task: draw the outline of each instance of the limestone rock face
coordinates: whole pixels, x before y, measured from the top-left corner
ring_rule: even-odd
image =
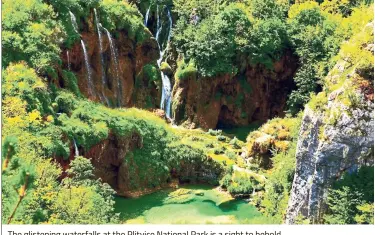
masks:
[[[283,116],[283,112],[286,104],[287,96],[294,86],[292,78],[297,67],[297,60],[290,53],[286,53],[279,61],[275,63],[273,69],[267,69],[260,65],[246,65],[240,75],[233,77],[229,75],[220,75],[215,77],[203,78],[197,78],[197,74],[181,80],[176,79],[173,89],[173,101],[172,110],[174,118],[177,124],[182,124],[186,127],[191,128],[195,128],[199,127],[205,129],[222,128],[236,126],[243,126],[255,121],[265,121],[272,117],[279,116]]]
[[[150,169],[142,168],[133,158],[131,152],[144,147],[142,136],[138,132],[134,132],[127,136],[120,137],[111,133],[108,138],[93,146],[83,154],[86,158],[90,159],[94,167],[94,173],[96,177],[107,183],[116,191],[118,195],[133,197],[134,196],[139,196],[145,193],[149,193],[175,182],[185,183],[194,180],[199,179],[198,183],[209,183],[217,181],[222,173],[223,169],[220,164],[209,158],[204,157],[193,160],[189,160],[181,161],[170,166],[169,174],[161,175],[154,174]],[[138,176],[140,171],[145,171],[150,175],[144,179]],[[154,185],[155,178],[159,179],[161,184]],[[70,160],[74,160],[74,155],[72,155]]]
[[[158,107],[160,100],[160,85],[155,82],[151,82],[145,78],[139,75],[146,64],[155,64],[159,56],[157,41],[151,37],[141,43],[137,42],[129,37],[126,31],[117,31],[116,38],[112,35],[112,39],[117,53],[117,59],[118,69],[111,51],[109,39],[104,31],[102,33],[102,51],[103,61],[102,63],[99,43],[99,39],[91,16],[86,28],[81,33],[81,38],[85,43],[91,69],[92,79],[94,86],[95,94],[91,95],[88,90],[87,68],[86,70],[84,55],[80,40],[75,43],[72,48],[63,50],[60,57],[61,57],[63,64],[60,70],[60,78],[62,77],[62,69],[74,72],[77,78],[78,86],[81,93],[86,97],[97,102],[114,107],[120,102],[122,107],[135,107],[145,108]],[[64,80],[60,79],[60,86],[64,86]],[[105,77],[105,85],[103,82],[102,75],[104,71]],[[117,72],[119,76],[119,84],[117,80]]]
[[[371,100],[367,100],[362,94],[356,94],[361,101],[357,106],[349,108],[338,99],[333,99],[338,93],[343,92],[338,89],[329,95],[328,103],[324,111],[319,110],[315,111],[306,106],[298,139],[296,158],[296,170],[288,206],[286,218],[286,224],[293,224],[297,216],[302,215],[308,218],[314,223],[321,222],[322,216],[326,208],[324,201],[327,195],[328,190],[334,181],[340,178],[344,172],[351,172],[356,170],[361,166],[374,164],[373,150],[374,132],[373,104]],[[333,113],[332,110],[339,110]],[[330,116],[335,113],[335,117]]]
[[[365,36],[359,35],[347,42],[356,50],[343,50],[339,52],[340,59],[324,80],[325,88],[311,100],[305,109],[296,150],[296,169],[286,216],[286,224],[292,224],[296,222],[296,217],[301,215],[314,223],[321,223],[327,207],[326,202],[328,191],[331,187],[333,182],[341,178],[344,173],[351,173],[363,166],[374,166],[374,108],[373,99],[374,95],[373,84],[374,80],[373,63],[367,63],[365,67],[359,63],[365,55],[373,59],[373,52],[372,39],[362,41]],[[365,26],[362,33],[373,39],[373,21]],[[362,53],[360,58],[353,55],[358,52]]]

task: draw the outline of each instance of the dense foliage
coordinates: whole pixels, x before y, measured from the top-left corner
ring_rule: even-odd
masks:
[[[93,7],[100,9],[103,25],[110,30],[127,30],[129,36],[138,42],[150,36],[149,32],[143,26],[141,16],[135,6],[123,1],[49,1],[31,0],[25,6],[24,2],[3,1],[4,52],[2,78],[2,126],[3,158],[2,217],[4,223],[82,223],[87,224],[118,223],[118,217],[114,212],[113,190],[109,185],[94,178],[93,169],[90,160],[78,156],[72,161],[67,161],[63,165],[69,164],[68,169],[62,169],[61,162],[71,157],[74,144],[85,151],[107,138],[110,133],[125,138],[134,132],[141,136],[143,146],[127,154],[128,166],[132,169],[130,177],[133,189],[139,189],[144,186],[155,187],[169,180],[171,168],[182,172],[182,167],[198,165],[214,170],[219,176],[221,169],[220,163],[210,162],[202,150],[180,142],[181,138],[159,118],[147,112],[133,109],[127,110],[112,110],[84,99],[79,91],[74,73],[63,70],[62,74],[67,90],[58,88],[53,83],[46,83],[58,77],[60,47],[68,46],[78,39],[77,33],[72,27],[69,10],[76,15],[79,29],[84,30],[84,23],[89,20]],[[204,175],[186,174],[184,180],[194,181],[203,180],[215,183],[215,177],[208,178]],[[145,67],[146,76],[151,80],[156,80],[158,71],[151,65]],[[135,173],[137,168],[149,170]],[[149,185],[141,185],[146,179]]]
[[[354,224],[358,223],[363,224],[373,224],[374,220],[374,205],[373,207],[374,199],[374,167],[363,167],[351,174],[348,173],[343,176],[343,178],[336,182],[327,197],[328,211],[324,218],[326,223],[331,224]]]
[[[238,71],[240,62],[248,59],[252,64],[261,63],[268,66],[272,65],[272,60],[278,59],[286,45],[286,29],[284,8],[273,0],[269,1],[246,1],[242,2],[238,1],[174,1],[175,6],[174,10],[179,17],[175,27],[173,40],[176,46],[178,51],[182,53],[186,61],[194,64],[202,76],[212,76],[227,73],[235,75]]]
[[[373,40],[373,33],[361,29],[374,19],[369,0],[288,1],[284,0],[150,0],[125,1],[121,0],[3,0],[2,5],[2,163],[2,223],[49,223],[58,224],[73,223],[92,224],[119,223],[119,217],[114,211],[114,188],[95,177],[93,163],[83,156],[75,156],[75,144],[79,154],[85,154],[113,136],[118,140],[128,140],[136,136],[139,142],[125,153],[123,163],[128,171],[129,190],[154,189],[171,182],[174,173],[181,182],[203,182],[220,185],[233,196],[249,196],[264,214],[279,222],[283,221],[294,174],[296,145],[301,118],[297,113],[313,97],[309,104],[311,108],[320,109],[327,100],[326,92],[313,95],[323,89],[331,90],[341,84],[327,84],[323,79],[338,59],[344,59],[353,65],[359,74],[373,74],[373,53],[362,49]],[[256,131],[249,134],[246,145],[235,137],[231,139],[219,130],[197,131],[173,128],[153,113],[135,108],[123,109],[111,109],[90,101],[81,95],[75,73],[61,69],[61,51],[79,42],[82,32],[86,32],[94,23],[94,8],[98,13],[101,24],[117,39],[122,31],[134,44],[130,46],[138,49],[139,43],[152,38],[151,32],[144,26],[142,13],[149,8],[155,12],[158,4],[171,8],[175,24],[167,58],[179,57],[175,63],[163,62],[158,69],[154,60],[140,68],[134,86],[143,86],[140,81],[144,76],[150,83],[160,81],[160,71],[179,79],[213,77],[224,74],[243,75],[247,65],[272,70],[275,62],[289,50],[299,59],[299,66],[294,78],[296,88],[289,96],[289,110],[294,116],[272,119]],[[373,167],[364,167],[336,182],[327,199],[328,211],[323,222],[334,224],[360,223],[364,224],[373,223]],[[343,94],[347,106],[355,106],[351,88]],[[245,146],[252,161],[247,162],[240,156]],[[240,82],[246,92],[252,92],[249,83]],[[78,19],[75,30],[72,14]],[[240,105],[244,101],[243,96],[235,104]],[[350,44],[342,42],[351,38]]]
[[[271,69],[274,62],[278,60],[286,50],[293,50],[299,59],[299,68],[293,79],[297,87],[291,94],[288,101],[289,111],[293,114],[298,113],[309,100],[312,93],[316,93],[321,90],[322,80],[333,66],[333,58],[337,54],[342,42],[348,39],[360,29],[363,24],[369,22],[372,14],[367,11],[372,9],[364,6],[367,1],[324,1],[320,5],[318,1],[304,1],[293,4],[283,1],[270,0],[262,1],[258,0],[236,1],[174,1],[174,10],[178,16],[178,20],[174,29],[173,42],[178,52],[182,53],[184,62],[178,66],[194,65],[202,77],[211,77],[222,74],[229,74],[234,75],[242,72],[244,63],[254,64],[261,64]],[[176,73],[176,78],[183,78],[184,74]]]

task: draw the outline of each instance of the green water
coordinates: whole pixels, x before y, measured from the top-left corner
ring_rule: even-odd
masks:
[[[261,213],[253,206],[242,200],[234,200],[213,188],[199,185],[193,186],[185,186],[179,189],[168,189],[160,191],[134,199],[128,199],[117,196],[115,206],[116,212],[120,214],[122,221],[128,223],[172,224],[236,224],[240,223],[259,224],[269,223],[268,218],[263,217]]]

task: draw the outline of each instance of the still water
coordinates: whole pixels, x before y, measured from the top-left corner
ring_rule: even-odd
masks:
[[[116,201],[115,208],[124,223],[134,223],[138,224],[142,223],[157,224],[237,224],[241,223],[254,224],[263,224],[268,222],[268,219],[261,214],[254,206],[242,200],[236,200],[225,194],[211,187],[202,185],[191,185],[181,187],[178,189],[166,189],[147,195],[138,198],[132,199],[120,197],[116,197]]]

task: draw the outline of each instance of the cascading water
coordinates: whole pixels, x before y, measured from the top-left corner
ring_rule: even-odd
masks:
[[[159,9],[159,5],[157,5],[157,31],[155,36],[156,40],[158,43],[159,44],[159,35],[160,35],[162,28],[162,24],[160,22]],[[160,44],[159,46],[159,50],[163,50],[162,49],[160,46]]]
[[[145,22],[144,23],[147,28],[148,18],[149,20],[149,15],[151,7],[151,5],[150,5],[146,13],[145,18]]]
[[[164,110],[165,110],[167,118],[171,119],[171,114],[170,109],[172,97],[171,96],[171,84],[170,80],[168,76],[162,72],[161,71],[162,85],[162,95],[160,107]],[[155,37],[156,40],[159,48],[160,58],[156,61],[160,69],[161,65],[165,51],[165,48],[163,51],[163,43],[159,42],[161,31],[162,33],[163,26],[159,12],[159,5],[157,5],[157,29]],[[166,43],[167,46],[169,42],[171,34],[172,26],[172,18],[170,14],[170,11],[167,7],[169,23],[168,35]],[[147,23],[149,16],[149,11],[151,7],[151,5],[146,13],[146,15],[145,24],[147,28]]]
[[[170,10],[167,8],[167,14],[169,22],[169,28],[167,40],[167,43],[169,43],[171,35],[172,29],[172,24],[173,24]]]
[[[98,37],[100,53],[101,64],[102,74],[102,81],[103,89],[104,89],[106,85],[106,81],[104,67],[103,49],[103,45],[102,36],[101,32],[100,27],[101,26],[99,21],[98,18],[97,12],[95,8],[94,9],[94,13],[96,25]]]
[[[160,28],[160,22],[159,9],[159,5],[157,5],[157,29]]]
[[[71,71],[70,57],[69,52],[70,51],[66,51],[67,56],[68,70]]]
[[[101,29],[101,25],[98,19],[98,16],[96,8],[94,8],[94,14],[97,31],[99,44],[99,51],[101,63],[102,81],[102,90],[101,95],[99,95],[100,98],[103,103],[103,98],[109,107],[110,105],[110,103],[104,92],[104,90],[107,84],[106,79],[104,67],[103,49],[103,45]]]
[[[118,54],[115,46],[110,33],[107,29],[103,27],[107,35],[110,45],[111,56],[113,60],[113,64],[115,69],[115,73],[117,86],[117,92],[118,106],[121,107],[122,88],[121,83],[119,71],[120,67],[119,66],[118,58]]]
[[[171,84],[170,80],[168,76],[162,72],[161,71],[162,85],[162,94],[161,103],[160,105],[161,109],[165,110],[166,116],[167,118],[171,119],[171,109],[170,111],[172,97]],[[163,42],[159,43],[159,39],[162,28],[163,27],[161,21],[160,23],[159,7],[157,4],[157,32],[155,37],[157,41],[159,47],[160,55],[159,59],[156,61],[160,69],[161,65],[166,48],[164,50],[163,47]],[[172,18],[170,14],[170,11],[167,7],[167,14],[169,21],[169,26],[167,39],[166,43],[166,47],[167,47],[170,40],[171,33],[172,29]]]
[[[86,71],[87,71],[88,89],[88,91],[91,96],[95,96],[94,87],[92,80],[92,75],[91,68],[89,62],[88,54],[87,53],[86,46],[83,40],[81,38],[81,45],[84,56]],[[78,30],[78,26],[75,15],[70,11],[69,12],[73,28],[77,34],[79,34]],[[70,63],[69,52],[67,51],[68,63],[69,69],[70,71]]]
[[[88,88],[89,93],[93,96],[95,96],[94,91],[94,86],[92,80],[91,68],[90,67],[89,60],[85,44],[83,40],[81,40],[81,44],[84,55],[85,64],[87,72]]]
[[[75,15],[70,11],[69,12],[73,28],[76,33],[79,34],[78,30],[78,26]]]
[[[74,147],[75,151],[75,155],[76,157],[79,156],[79,152],[75,139],[73,138]]]

